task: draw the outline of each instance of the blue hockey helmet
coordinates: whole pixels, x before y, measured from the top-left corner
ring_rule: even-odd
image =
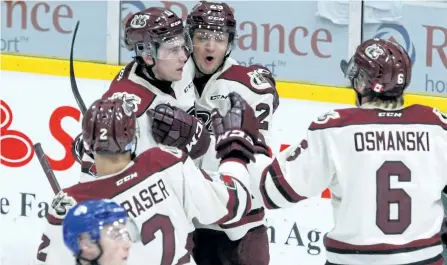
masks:
[[[121,224],[125,225],[128,221],[126,211],[122,206],[110,200],[89,200],[78,204],[71,208],[64,219],[63,224],[63,238],[66,246],[72,251],[75,256],[79,255],[81,250],[79,242],[79,238],[83,233],[88,234],[92,241],[98,242],[100,238],[100,233],[104,226],[111,225]]]

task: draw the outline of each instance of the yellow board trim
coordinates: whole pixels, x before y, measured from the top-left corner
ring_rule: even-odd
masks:
[[[277,82],[277,89],[280,97],[284,98],[315,101],[331,103],[355,105],[355,95],[352,89],[317,85],[286,82]],[[61,76],[69,76],[69,60],[64,60],[12,55],[0,54],[1,70]],[[106,80],[112,80],[122,68],[122,66],[117,66],[94,63],[74,61],[75,74],[77,78],[82,78]],[[420,104],[435,107],[443,112],[447,112],[447,98],[408,94],[405,97],[405,105]]]

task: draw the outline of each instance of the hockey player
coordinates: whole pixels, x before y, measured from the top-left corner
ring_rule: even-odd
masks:
[[[246,67],[237,65],[236,61],[229,57],[232,50],[236,44],[236,21],[233,13],[227,4],[202,1],[193,8],[186,21],[186,27],[193,41],[193,53],[187,65],[195,70],[194,81],[196,89],[196,108],[197,116],[202,119],[207,129],[211,131],[211,112],[215,107],[224,114],[229,108],[228,93],[235,91],[241,95],[256,112],[261,128],[260,139],[265,138],[268,145],[270,138],[269,131],[271,127],[272,116],[279,103],[274,81],[270,71],[259,66]],[[235,264],[248,264],[265,265],[269,263],[269,245],[267,231],[264,221],[264,211],[257,191],[260,187],[251,187],[254,195],[252,210],[238,222],[230,225],[214,225],[210,226],[196,223],[196,227],[204,229],[197,229],[194,233],[195,248],[194,253],[196,262],[200,265],[210,264],[217,265],[227,262]],[[214,148],[210,148],[208,152],[201,159],[199,167],[210,170],[216,170],[218,163]],[[160,120],[153,123],[161,128],[157,131],[168,130],[173,126]],[[269,155],[265,143],[257,150],[262,150],[264,154]]]
[[[148,109],[152,109],[161,104],[168,104],[175,107],[176,123],[172,129],[177,129],[170,134],[162,137],[158,142],[177,147],[187,152],[193,158],[199,157],[207,151],[209,146],[211,137],[201,121],[186,113],[194,115],[194,85],[192,81],[193,75],[193,67],[184,63],[189,59],[192,48],[191,39],[185,30],[181,18],[168,9],[164,8],[153,7],[137,13],[130,17],[126,24],[124,31],[124,41],[128,51],[135,51],[135,59],[123,68],[112,82],[107,92],[103,95],[103,99],[114,98],[124,99],[134,104],[134,110],[138,118],[138,142],[135,154],[139,154],[156,144],[153,137],[149,137],[148,120],[144,114]],[[73,145],[75,149],[75,156],[82,166],[81,178],[89,179],[96,174],[92,155],[83,153],[81,136],[79,136]]]
[[[71,254],[63,245],[60,225],[68,210],[76,204],[86,200],[108,198],[120,203],[126,210],[128,215],[134,219],[141,235],[141,242],[134,246],[135,251],[129,260],[129,264],[142,264],[149,259],[155,264],[188,264],[190,258],[189,235],[194,229],[192,219],[194,218],[205,224],[230,224],[238,221],[251,207],[251,196],[248,190],[249,176],[245,166],[254,156],[253,138],[257,136],[259,127],[253,111],[239,96],[231,96],[232,108],[224,117],[216,120],[216,127],[219,128],[218,140],[216,144],[217,154],[223,159],[217,173],[209,173],[198,169],[187,155],[176,148],[162,146],[149,149],[140,154],[134,159],[136,132],[136,117],[133,104],[119,100],[98,100],[89,109],[83,118],[83,140],[86,149],[94,154],[98,177],[65,189],[56,195],[51,205],[48,216],[48,231],[42,237],[42,243],[39,248],[38,259],[48,265],[69,264]],[[155,237],[155,232],[161,232],[162,237]]]
[[[407,53],[399,44],[379,39],[371,39],[360,45],[349,62],[343,61],[341,66],[345,75],[351,82],[356,95],[357,108],[340,109],[329,112],[315,120],[309,127],[306,140],[285,150],[275,160],[260,156],[256,158],[256,168],[249,169],[253,177],[259,177],[264,202],[275,207],[288,207],[297,196],[316,196],[329,186],[331,191],[335,226],[326,236],[327,264],[356,264],[360,265],[375,264],[443,264],[441,239],[439,234],[444,215],[441,194],[447,183],[445,168],[447,161],[447,117],[436,109],[421,105],[404,106],[403,92],[409,86],[411,79],[411,61]],[[264,163],[269,166],[260,167]]]
[[[129,255],[129,250],[131,246],[138,238],[138,236],[135,224],[127,217],[126,211],[123,207],[112,201],[104,200],[89,200],[78,204],[69,210],[64,219],[62,228],[64,243],[72,253],[76,260],[76,265],[125,265]]]

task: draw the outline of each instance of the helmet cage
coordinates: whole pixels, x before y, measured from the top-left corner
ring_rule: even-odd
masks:
[[[193,48],[192,41],[187,31],[183,29],[183,32],[179,34],[172,36],[166,37],[148,38],[144,38],[148,41],[143,41],[135,44],[136,56],[145,57],[143,56],[154,58],[152,59],[167,60],[175,59],[181,56],[180,52],[184,52],[185,56],[189,57],[192,52]],[[161,46],[167,46],[165,49]],[[163,48],[163,52],[159,49]]]

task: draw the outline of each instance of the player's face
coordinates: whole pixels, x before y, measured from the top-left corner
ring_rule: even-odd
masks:
[[[202,73],[207,74],[212,74],[220,67],[227,52],[229,44],[229,33],[223,32],[216,32],[209,30],[198,29],[194,31],[193,44],[193,54],[196,66]]]
[[[122,265],[126,264],[130,249],[132,241],[125,225],[120,224],[106,227],[101,231],[100,244],[102,248],[103,252],[99,260],[99,264],[118,265]]]
[[[157,59],[155,61],[155,65],[153,69],[155,76],[160,80],[171,81],[178,81],[182,79],[183,68],[188,58],[191,48],[190,41],[188,45],[188,43],[184,36],[179,36],[174,38],[169,41],[162,43],[158,49]]]

